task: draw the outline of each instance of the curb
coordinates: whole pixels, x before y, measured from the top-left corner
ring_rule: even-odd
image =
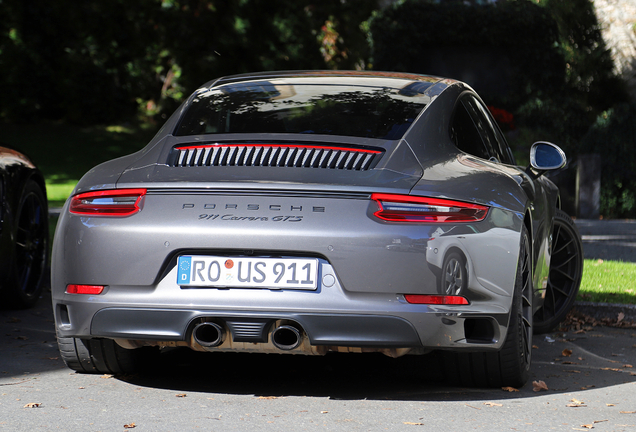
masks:
[[[49,217],[59,217],[59,216],[61,213],[63,208],[61,207],[53,207],[55,208],[50,208],[48,209]]]
[[[577,302],[574,303],[573,310],[592,317],[598,320],[605,318],[616,320],[620,312],[624,314],[623,321],[636,321],[636,305],[632,304],[599,303],[587,302]]]

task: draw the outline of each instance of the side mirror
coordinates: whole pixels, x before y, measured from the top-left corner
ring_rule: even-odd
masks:
[[[530,151],[530,166],[534,169],[540,171],[554,170],[562,168],[566,165],[567,159],[565,153],[557,146],[551,143],[539,141],[533,144]]]

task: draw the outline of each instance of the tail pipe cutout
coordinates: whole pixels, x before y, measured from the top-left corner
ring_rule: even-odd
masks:
[[[216,323],[212,322],[204,322],[195,326],[193,330],[193,337],[197,343],[204,347],[216,347],[222,344],[225,339],[225,331],[223,327]]]
[[[274,329],[271,335],[271,340],[274,346],[279,349],[287,351],[292,350],[296,348],[300,345],[302,340],[301,331],[297,327],[290,325],[281,325]]]

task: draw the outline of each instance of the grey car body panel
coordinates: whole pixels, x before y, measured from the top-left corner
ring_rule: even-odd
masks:
[[[58,332],[63,337],[103,337],[144,340],[186,340],[195,320],[260,317],[274,320],[287,319],[300,323],[312,343],[351,346],[415,346],[412,330],[423,348],[499,350],[506,335],[522,228],[525,223],[532,233],[535,298],[535,309],[541,306],[541,292],[550,260],[550,233],[559,192],[549,180],[530,175],[518,167],[482,159],[460,152],[449,138],[450,115],[459,94],[472,90],[460,82],[426,78],[433,83],[426,92],[429,102],[400,141],[335,136],[288,134],[244,134],[172,136],[182,113],[187,109],[192,96],[168,121],[146,148],[132,155],[99,165],[84,176],[73,193],[110,188],[148,188],[141,212],[126,218],[88,217],[70,213],[65,205],[55,235],[52,268],[52,294]],[[385,152],[377,165],[368,171],[242,166],[212,167],[171,167],[167,163],[170,152],[175,145],[245,141],[318,143],[376,147]],[[330,274],[336,282],[329,286],[321,283],[315,291],[252,289],[182,289],[177,283],[176,257],[184,255],[315,257],[321,261],[320,278]],[[379,206],[369,197],[373,193],[407,194],[450,199],[489,206],[487,219],[473,223],[447,224],[439,223],[407,224],[386,222],[372,216]],[[464,295],[471,305],[447,306],[408,304],[403,294],[440,294],[443,260],[451,252],[459,252],[467,262],[468,282]],[[494,327],[490,341],[467,342],[463,322],[472,319],[487,319]],[[105,292],[97,296],[66,294],[65,287],[70,283],[105,285]],[[232,77],[207,83],[206,87],[239,80],[245,77]],[[264,74],[255,77],[284,77],[296,74]],[[371,334],[383,322],[388,328]]]

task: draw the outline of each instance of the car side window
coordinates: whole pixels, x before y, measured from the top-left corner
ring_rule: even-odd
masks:
[[[457,103],[451,122],[450,131],[451,138],[457,148],[469,154],[488,160],[491,156],[482,138],[482,134],[479,131],[463,100]]]
[[[514,159],[511,151],[505,139],[501,133],[498,126],[487,108],[480,102],[474,98],[470,98],[473,106],[480,121],[484,126],[485,138],[489,143],[492,150],[500,162],[512,165],[514,164]]]

